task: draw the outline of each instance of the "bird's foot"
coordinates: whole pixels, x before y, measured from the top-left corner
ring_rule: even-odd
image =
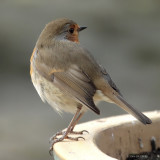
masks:
[[[63,141],[65,139],[73,140],[74,141],[79,141],[77,140],[81,139],[85,140],[85,138],[80,136],[78,137],[71,137],[67,135],[70,134],[74,134],[78,135],[78,134],[82,135],[84,132],[89,133],[88,131],[84,130],[80,131],[77,132],[75,131],[71,131],[67,134],[66,135],[66,131],[57,132],[57,133],[50,138],[50,142],[51,146],[49,151],[50,155],[52,155],[53,147],[55,143]],[[62,137],[57,137],[61,135],[62,135]]]
[[[51,143],[53,142],[51,141],[55,141],[53,140],[58,139],[57,136],[64,135],[65,135],[66,131],[62,131],[58,132],[51,137],[49,141]],[[80,134],[81,135],[86,132],[86,133],[90,133],[86,130],[79,131],[75,131],[71,130],[68,134],[75,134],[76,135]]]

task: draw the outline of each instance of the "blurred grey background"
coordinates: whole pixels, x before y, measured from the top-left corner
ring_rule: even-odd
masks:
[[[85,47],[89,49],[96,58],[98,62],[104,66],[107,70],[128,101],[141,111],[150,111],[160,109],[159,101],[160,97],[160,1],[138,0],[133,1],[99,0],[90,1],[86,0],[77,1],[73,0],[12,0],[0,0],[0,58],[1,62],[0,73],[0,83],[1,87],[0,98],[0,160],[38,160],[51,159],[48,153],[49,147],[49,137],[56,132],[66,127],[73,116],[66,113],[60,116],[47,104],[44,104],[39,97],[31,82],[29,73],[30,57],[37,39],[41,31],[48,22],[57,18],[67,17],[75,21],[80,25],[89,27],[80,34],[80,41]],[[82,122],[109,116],[124,114],[124,111],[112,104],[102,103],[99,106],[102,115],[98,116],[91,111],[86,114],[81,121]]]

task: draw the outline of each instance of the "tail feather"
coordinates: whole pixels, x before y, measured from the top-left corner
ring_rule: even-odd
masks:
[[[139,111],[133,107],[124,100],[124,98],[123,98],[119,95],[115,96],[117,97],[117,102],[116,103],[123,109],[132,115],[144,124],[151,124],[152,122],[149,118]]]
[[[151,124],[152,122],[149,118],[139,111],[132,106],[127,102],[126,101],[121,95],[117,94],[118,95],[112,94],[113,95],[107,94],[107,98],[108,97],[116,104],[120,107],[127,112],[132,115],[141,122],[146,125],[147,124]]]
[[[152,122],[149,118],[139,111],[132,106],[125,100],[120,92],[120,91],[112,80],[108,73],[102,68],[102,72],[104,77],[104,79],[100,79],[99,81],[99,78],[97,82],[96,80],[95,83],[98,89],[99,87],[100,89],[104,95],[108,98],[114,103],[116,104],[123,109],[132,115],[144,124],[151,124]]]

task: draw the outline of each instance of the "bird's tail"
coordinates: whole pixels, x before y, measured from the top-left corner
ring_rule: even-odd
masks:
[[[126,101],[121,95],[117,94],[118,95],[112,94],[112,96],[110,95],[111,96],[107,96],[116,104],[127,112],[134,116],[134,117],[140,121],[144,124],[146,125],[147,124],[151,124],[152,122],[149,118],[139,111],[132,106],[127,102]]]
[[[149,118],[139,111],[126,102],[126,100],[124,100],[124,98],[119,95],[115,96],[117,97],[116,105],[117,104],[123,109],[132,115],[144,124],[151,124],[152,122]]]

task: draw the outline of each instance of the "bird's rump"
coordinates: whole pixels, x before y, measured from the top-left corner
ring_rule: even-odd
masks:
[[[102,66],[100,66],[102,74],[104,78],[108,83],[116,92],[122,96],[122,95],[119,89],[113,81],[110,76],[107,72],[105,68]]]

